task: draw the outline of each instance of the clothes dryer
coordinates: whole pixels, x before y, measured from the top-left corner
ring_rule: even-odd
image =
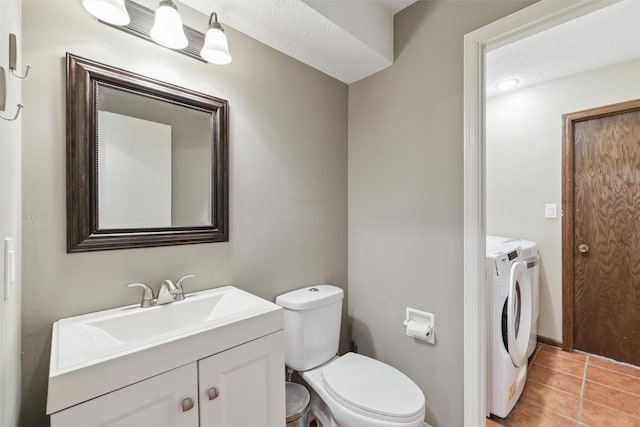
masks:
[[[531,287],[525,263],[523,262],[520,247],[506,244],[492,246],[487,244],[487,283],[490,289],[488,358],[487,375],[487,406],[489,412],[503,418],[507,416],[518,400],[525,385],[527,373],[527,351],[531,327],[532,305]]]
[[[535,242],[515,237],[505,237],[501,236],[487,235],[487,252],[490,248],[495,251],[500,247],[510,248],[519,246],[521,249],[521,256],[526,265],[532,292],[532,320],[531,329],[527,353],[528,358],[532,355],[536,347],[537,342],[537,338],[539,311],[539,280],[540,256]]]

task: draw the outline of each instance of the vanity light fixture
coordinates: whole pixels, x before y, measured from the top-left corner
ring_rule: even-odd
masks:
[[[221,25],[218,21],[216,12],[212,12],[209,19],[208,29],[206,33],[203,47],[200,53],[202,58],[206,60],[207,62],[222,65],[229,64],[232,60],[231,55],[229,51],[227,38]]]
[[[508,90],[512,89],[518,85],[520,80],[516,79],[508,79],[503,81],[502,81],[495,86],[497,89],[502,90]]]
[[[107,23],[118,26],[128,25],[130,22],[130,17],[125,6],[125,0],[82,0],[83,7],[92,15],[98,19]]]
[[[82,3],[91,14],[98,18],[99,22],[149,41],[154,42],[200,61],[222,65],[230,63],[232,59],[229,50],[227,38],[215,12],[211,13],[206,35],[183,24],[176,5],[173,0],[161,0],[155,12],[131,0],[82,0]],[[105,15],[93,12],[93,10],[113,8],[121,4],[128,20],[126,24],[116,24]]]
[[[182,49],[188,46],[188,41],[185,35],[181,18],[178,12],[177,7],[171,0],[162,0],[159,5],[156,11],[154,24],[150,31],[151,38],[160,45],[173,49]]]

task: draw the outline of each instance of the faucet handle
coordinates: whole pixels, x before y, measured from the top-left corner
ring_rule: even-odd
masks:
[[[140,306],[144,308],[154,305],[154,294],[152,289],[147,285],[143,283],[131,283],[124,285],[128,288],[140,287],[143,288],[143,295]]]
[[[195,274],[190,274],[192,273],[188,274],[187,274],[181,277],[177,280],[176,285],[178,287],[180,295],[184,296],[183,295],[183,289],[182,282],[187,279],[195,277]]]

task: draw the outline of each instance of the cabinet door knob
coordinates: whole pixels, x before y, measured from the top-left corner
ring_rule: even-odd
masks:
[[[209,400],[213,400],[217,398],[219,395],[219,390],[216,388],[218,387],[212,387],[208,389],[208,398]]]
[[[182,402],[182,408],[183,412],[186,412],[190,410],[194,407],[194,400],[191,398],[184,398]]]

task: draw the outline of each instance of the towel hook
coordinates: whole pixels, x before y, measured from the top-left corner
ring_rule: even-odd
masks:
[[[5,71],[4,67],[0,67],[0,112],[5,111],[6,95],[6,80]],[[21,103],[17,105],[18,108],[14,117],[12,118],[6,117],[0,114],[0,118],[9,121],[13,121],[17,119],[23,106]]]
[[[17,109],[15,114],[13,118],[9,118],[4,116],[1,114],[0,113],[0,118],[1,118],[7,121],[13,121],[17,119],[23,107],[23,104],[17,104]]]
[[[17,60],[17,46],[16,35],[13,33],[9,33],[9,67],[12,74],[16,77],[20,79],[26,79],[32,66],[26,64],[25,70],[25,75],[20,75],[16,73],[17,65],[16,66]]]

